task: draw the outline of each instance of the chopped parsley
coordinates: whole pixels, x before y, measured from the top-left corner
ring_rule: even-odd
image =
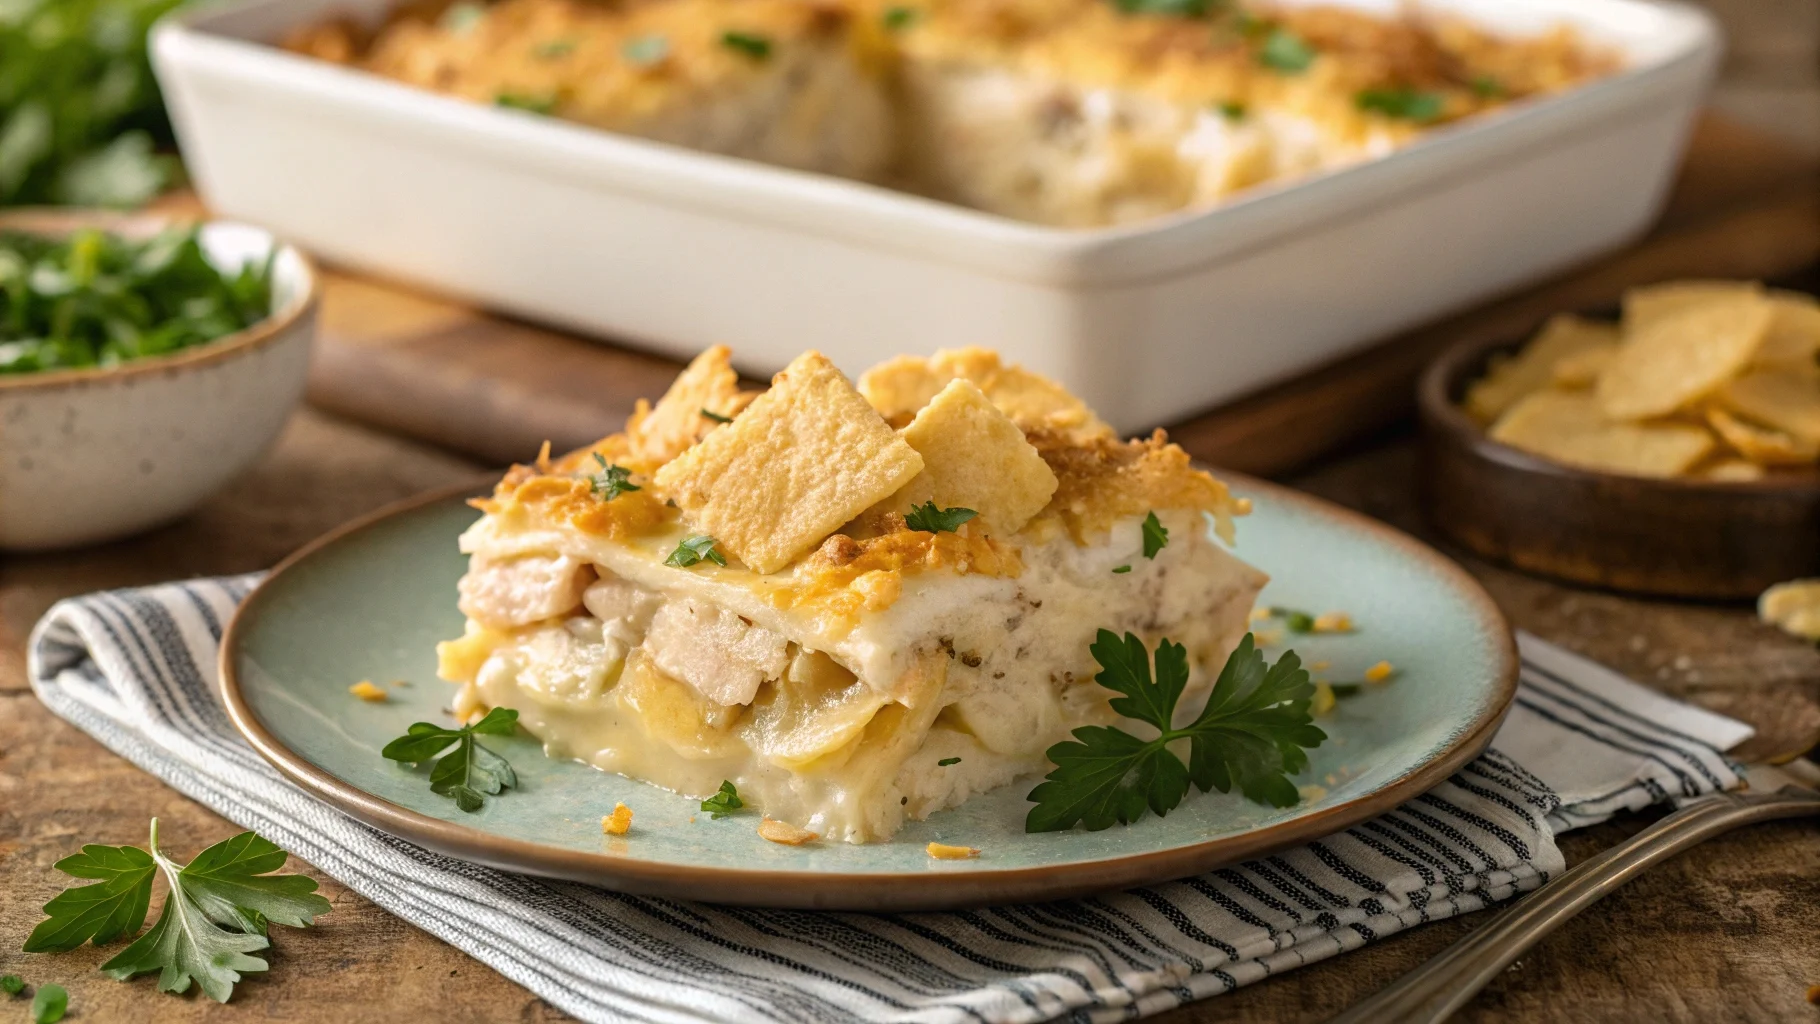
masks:
[[[1259,61],[1266,66],[1284,73],[1299,73],[1306,70],[1317,56],[1315,50],[1293,32],[1280,27],[1273,30],[1266,39],[1258,54]]]
[[[507,760],[475,740],[477,735],[511,735],[516,728],[517,711],[495,707],[479,722],[453,729],[426,722],[413,723],[405,735],[390,742],[382,750],[382,757],[404,763],[419,764],[435,759],[430,774],[431,792],[453,798],[461,811],[473,813],[484,805],[484,795],[495,795],[518,784],[515,773]]]
[[[706,408],[702,408],[698,410],[700,415],[716,423],[723,424],[731,423],[734,418],[716,413]]]
[[[541,59],[548,60],[560,59],[573,53],[576,47],[576,41],[572,38],[565,37],[541,43],[534,48],[534,55]]]
[[[963,760],[959,757],[951,757],[938,760],[937,765],[941,767],[945,767],[960,763]]]
[[[1154,511],[1150,511],[1142,523],[1143,545],[1143,552],[1146,559],[1154,559],[1157,553],[1168,544],[1168,530],[1161,524]]]
[[[621,48],[621,56],[630,63],[642,66],[649,66],[662,62],[669,54],[668,38],[662,35],[654,34],[637,37],[626,41]]]
[[[1273,606],[1266,610],[1271,617],[1283,619],[1287,628],[1293,633],[1302,634],[1310,633],[1315,631],[1315,616],[1307,612],[1289,608]]]
[[[1293,650],[1270,666],[1247,633],[1225,664],[1199,715],[1186,727],[1172,727],[1176,705],[1189,679],[1186,649],[1163,638],[1157,646],[1153,681],[1150,654],[1139,637],[1101,629],[1090,650],[1102,669],[1095,681],[1121,694],[1109,702],[1116,713],[1145,722],[1159,734],[1146,740],[1110,726],[1088,726],[1073,730],[1074,739],[1050,747],[1046,755],[1056,766],[1027,797],[1036,804],[1026,818],[1026,832],[1059,831],[1079,823],[1089,831],[1134,821],[1149,810],[1162,817],[1178,805],[1192,784],[1203,791],[1230,792],[1234,787],[1253,802],[1280,807],[1294,806],[1301,797],[1289,776],[1308,768],[1307,751],[1325,742],[1326,734],[1312,723],[1310,705],[1315,689]],[[1186,765],[1169,745],[1188,740],[1189,756]]]
[[[1217,4],[1214,0],[1115,0],[1115,4],[1120,11],[1129,14],[1182,17],[1187,18],[1206,18]]]
[[[665,561],[666,565],[682,568],[687,568],[706,560],[723,567],[727,565],[726,557],[716,549],[717,540],[710,535],[694,535],[684,539]]]
[[[43,906],[48,917],[36,926],[24,944],[25,952],[68,951],[88,941],[98,944],[137,934],[147,915],[155,876],[162,872],[170,889],[154,925],[99,969],[120,981],[156,970],[159,990],[182,994],[194,982],[209,998],[226,1003],[242,973],[266,971],[267,961],[248,954],[270,947],[267,932],[271,924],[302,928],[333,908],[317,891],[317,882],[300,874],[274,874],[288,859],[283,849],[248,831],[204,849],[187,865],[178,864],[159,850],[157,819],[151,819],[149,848],[90,845],[54,865],[62,872],[96,883],[68,889]],[[35,1018],[56,1020],[64,1009],[60,999],[56,1016]],[[39,999],[55,985],[38,987]]]
[[[35,1024],[55,1024],[64,1018],[68,1007],[68,993],[62,986],[55,984],[46,984],[38,987],[32,1002],[32,1018]]]
[[[717,792],[699,804],[701,811],[710,812],[712,818],[716,820],[728,816],[744,806],[733,783],[724,779]]]
[[[1445,97],[1439,93],[1422,91],[1399,87],[1388,89],[1367,89],[1357,94],[1355,101],[1359,109],[1379,113],[1391,118],[1421,122],[1433,121],[1441,115],[1445,106]]]
[[[1248,112],[1245,103],[1233,100],[1228,100],[1214,104],[1215,109],[1226,119],[1234,122],[1243,120]]]
[[[887,31],[898,31],[908,27],[916,21],[920,14],[916,9],[905,6],[893,6],[886,9],[881,16],[881,24]]]
[[[1362,683],[1343,683],[1341,684],[1330,684],[1329,688],[1336,700],[1355,696],[1362,691]]]
[[[629,482],[630,471],[624,467],[614,464],[609,464],[599,452],[595,452],[591,455],[601,468],[599,472],[588,477],[591,493],[605,501],[611,501],[622,493],[640,491],[641,487]]]
[[[443,12],[439,23],[444,30],[454,35],[467,35],[475,29],[484,16],[483,4],[463,2],[452,5]]]
[[[1490,99],[1501,98],[1507,95],[1506,90],[1498,79],[1488,74],[1483,74],[1474,78],[1470,85],[1474,93],[1480,97]]]
[[[1132,566],[1128,564],[1116,567],[1111,571],[1115,574],[1125,574],[1132,571]]]
[[[0,976],[0,990],[9,995],[17,995],[24,989],[24,981],[19,975],[10,975]]]
[[[494,103],[496,107],[518,110],[541,115],[550,114],[556,107],[556,97],[550,93],[536,94],[519,93],[510,91],[502,91],[495,95]]]
[[[766,60],[770,56],[772,45],[767,36],[730,30],[723,33],[720,40],[723,46],[741,53],[748,57],[758,61]]]
[[[905,518],[906,524],[912,530],[931,533],[954,532],[962,525],[979,515],[975,510],[958,507],[939,509],[932,500],[921,506],[913,504],[911,510]]]

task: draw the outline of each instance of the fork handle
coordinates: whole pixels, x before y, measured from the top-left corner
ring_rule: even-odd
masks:
[[[1820,814],[1820,795],[1790,787],[1780,793],[1760,795],[1727,794],[1695,802],[1666,816],[1634,836],[1573,868],[1506,910],[1396,982],[1335,1018],[1332,1024],[1435,1024],[1445,1021],[1497,975],[1556,928],[1648,868],[1694,845],[1742,826],[1763,821]]]

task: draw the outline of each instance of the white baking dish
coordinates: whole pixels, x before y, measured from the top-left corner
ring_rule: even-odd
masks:
[[[1693,7],[1631,0],[1437,0],[1429,5],[1505,31],[1536,32],[1561,22],[1628,56],[1627,71],[1571,92],[1443,128],[1389,157],[1284,187],[1260,189],[1226,205],[1120,228],[1075,230],[1035,226],[875,187],[700,153],[447,98],[260,45],[332,10],[378,19],[390,0],[256,0],[168,19],[155,30],[153,55],[188,163],[205,200],[217,214],[259,222],[332,260],[440,289],[506,311],[605,335],[680,357],[719,341],[733,346],[745,371],[768,374],[805,348],[819,348],[851,373],[891,354],[978,342],[1061,380],[1122,429],[1167,422],[1625,242],[1644,230],[1659,210],[1720,48],[1712,22]],[[1340,0],[1392,14],[1398,0]]]

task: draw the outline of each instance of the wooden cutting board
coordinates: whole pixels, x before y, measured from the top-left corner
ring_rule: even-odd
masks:
[[[1265,475],[1280,474],[1408,416],[1418,372],[1439,349],[1461,337],[1518,336],[1555,311],[1609,305],[1628,286],[1674,277],[1776,278],[1820,259],[1820,194],[1815,165],[1764,134],[1709,116],[1699,126],[1669,207],[1657,228],[1639,245],[1579,267],[1554,280],[1420,330],[1387,339],[1361,339],[1361,350],[1337,362],[1172,427],[1172,436],[1196,456],[1215,465]],[[661,394],[678,366],[668,359],[500,317],[390,283],[327,270],[320,342],[310,380],[309,399],[324,410],[498,464],[529,458],[546,439],[558,450],[579,446],[619,428],[636,398]]]

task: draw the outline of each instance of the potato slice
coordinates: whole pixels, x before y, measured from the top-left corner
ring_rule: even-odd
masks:
[[[1724,456],[1698,465],[1690,471],[1690,475],[1699,479],[1727,482],[1745,482],[1761,480],[1767,475],[1762,466],[1746,459],[1730,456]]]
[[[1773,624],[1793,635],[1812,641],[1820,641],[1820,579],[1805,579],[1776,584],[1761,594],[1758,603],[1758,615],[1763,621]]]
[[[1727,410],[1747,419],[1772,427],[1810,444],[1820,444],[1820,372],[1776,370],[1754,372],[1727,383],[1715,395],[1716,402]]]
[[[1488,374],[1472,385],[1465,398],[1465,406],[1469,414],[1482,423],[1491,423],[1526,396],[1549,385],[1554,367],[1563,360],[1586,350],[1617,345],[1618,335],[1616,327],[1567,314],[1552,317],[1541,331],[1514,356],[1494,366]]]
[[[1703,427],[1680,423],[1625,424],[1606,421],[1595,398],[1586,393],[1538,391],[1521,400],[1489,432],[1493,439],[1561,463],[1592,470],[1655,477],[1678,476],[1705,456],[1714,446],[1713,436]]]
[[[726,430],[717,430],[657,472],[654,482],[688,514],[698,528],[757,573],[775,572],[822,542],[830,533],[875,503],[895,493],[924,469],[922,457],[889,427],[830,361],[812,350],[799,357],[774,378],[772,388],[753,402]]]
[[[1703,305],[1761,297],[1765,291],[1758,282],[1719,280],[1679,280],[1630,289],[1623,295],[1623,330],[1626,335],[1635,334],[1660,320]]]
[[[1772,306],[1758,295],[1743,294],[1684,306],[1658,315],[1651,314],[1626,339],[1599,379],[1595,390],[1600,408],[1609,420],[1634,421],[1673,414],[1711,393],[1745,368],[1765,337],[1772,317]]]
[[[1614,341],[1595,345],[1570,354],[1556,361],[1551,370],[1551,379],[1554,386],[1569,389],[1582,389],[1592,387],[1616,354],[1619,345]]]
[[[953,380],[924,407],[901,433],[905,440],[923,456],[925,471],[905,489],[924,493],[940,507],[963,507],[975,510],[992,529],[1004,534],[1014,533],[1045,507],[1058,485],[1057,477],[1016,424],[988,400],[978,387],[964,378]]]
[[[1771,327],[1753,361],[1755,367],[1772,369],[1814,370],[1820,358],[1820,302],[1814,295],[1785,291],[1772,291],[1767,294],[1775,312]]]
[[[1808,442],[1782,431],[1749,423],[1720,408],[1714,407],[1706,411],[1706,421],[1726,444],[1752,462],[1762,465],[1799,465],[1811,463],[1820,455],[1820,444]]]
[[[965,379],[975,384],[997,408],[1024,430],[1057,430],[1085,439],[1116,436],[1082,401],[1056,382],[1015,365],[1004,366],[996,353],[980,347],[942,350],[927,359],[907,356],[895,358],[860,375],[859,390],[892,425],[903,426],[953,379]]]

